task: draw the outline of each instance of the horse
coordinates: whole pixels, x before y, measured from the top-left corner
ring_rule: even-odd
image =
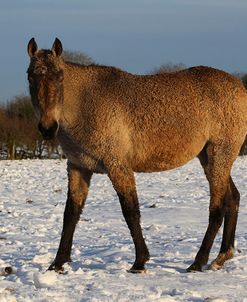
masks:
[[[28,42],[27,51],[30,57],[30,64],[27,71],[31,98],[38,120],[38,128],[44,139],[57,138],[67,158],[68,191],[60,243],[55,259],[50,265],[49,270],[61,271],[65,263],[71,261],[71,250],[74,231],[85,203],[93,173],[103,173],[107,174],[118,196],[123,214],[131,234],[135,248],[135,260],[129,272],[140,273],[145,271],[145,263],[151,258],[145,242],[140,224],[140,213],[135,181],[134,172],[155,172],[169,170],[183,165],[197,156],[209,183],[210,193],[209,220],[206,232],[199,250],[192,264],[188,267],[187,271],[202,271],[203,266],[207,265],[210,251],[217,233],[224,220],[222,244],[218,255],[208,268],[220,269],[226,261],[234,256],[234,241],[239,207],[240,195],[231,176],[231,168],[247,135],[247,93],[240,80],[225,72],[213,68],[202,66],[193,67],[176,72],[153,75],[134,75],[114,67],[95,65],[84,66],[63,60],[62,56],[63,48],[61,41],[56,37],[51,49],[39,49],[34,38]]]

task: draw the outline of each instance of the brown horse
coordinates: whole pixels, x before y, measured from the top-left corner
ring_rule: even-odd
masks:
[[[39,129],[45,139],[57,137],[68,159],[68,195],[65,209],[62,236],[56,257],[49,269],[61,270],[64,263],[70,261],[73,234],[85,202],[91,178],[93,173],[107,173],[119,198],[123,213],[135,245],[136,258],[130,272],[141,272],[145,270],[145,264],[149,259],[149,253],[143,237],[140,222],[140,214],[134,176],[134,172],[151,172],[168,170],[182,165],[197,156],[207,176],[210,188],[209,224],[201,246],[192,265],[187,270],[192,271],[200,271],[207,262],[214,239],[224,219],[224,227],[222,244],[218,256],[210,266],[215,269],[222,267],[225,261],[233,257],[235,232],[240,198],[239,193],[230,175],[232,166],[238,154],[247,132],[247,93],[240,80],[222,71],[206,67],[195,67],[174,73],[142,76],[129,74],[116,68],[92,65],[87,67],[67,62],[62,59],[62,43],[56,39],[51,50],[39,50],[33,37],[28,44],[28,53],[31,59],[28,71],[28,76],[31,98],[39,120]]]

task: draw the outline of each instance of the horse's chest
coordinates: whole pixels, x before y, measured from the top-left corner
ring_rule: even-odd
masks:
[[[105,173],[104,165],[103,165],[102,161],[97,158],[93,153],[88,150],[87,151],[83,148],[83,144],[81,144],[70,138],[66,137],[60,137],[59,140],[62,147],[64,153],[70,162],[77,166],[86,168],[96,173]]]
[[[88,154],[81,152],[83,153],[77,154],[69,153],[67,156],[68,160],[75,165],[86,168],[87,169],[96,173],[106,173],[104,166],[100,160],[95,159],[89,155]]]

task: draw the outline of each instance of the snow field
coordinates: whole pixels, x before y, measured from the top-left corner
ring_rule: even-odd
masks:
[[[152,257],[147,264],[147,273],[139,275],[130,274],[126,272],[134,261],[134,249],[129,231],[123,218],[117,197],[107,177],[103,175],[94,175],[86,205],[75,232],[71,264],[66,264],[64,274],[46,271],[55,256],[60,238],[67,187],[66,161],[46,160],[0,161],[0,302],[23,302],[36,301],[40,302],[87,301],[99,302],[108,301],[157,301],[161,302],[180,301],[206,302],[237,301],[247,301],[247,258],[246,254],[247,226],[247,158],[237,158],[233,171],[233,177],[241,194],[241,205],[236,236],[237,248],[234,259],[228,261],[223,269],[215,272],[206,270],[202,273],[186,273],[186,269],[192,262],[199,248],[207,226],[209,199],[208,185],[198,161],[194,160],[182,168],[160,173],[136,175],[136,179],[142,217],[142,228]],[[211,253],[210,262],[215,258],[220,248],[222,229],[217,236]],[[8,276],[3,269],[12,266],[13,271]]]

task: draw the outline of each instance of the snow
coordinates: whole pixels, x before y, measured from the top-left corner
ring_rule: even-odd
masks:
[[[127,272],[134,260],[134,249],[130,235],[122,215],[117,197],[107,177],[103,175],[94,175],[86,205],[75,232],[71,264],[66,264],[64,274],[59,274],[47,270],[55,255],[59,243],[67,188],[66,161],[46,160],[0,161],[0,302],[36,302],[91,301],[95,302],[114,301],[153,301],[166,302],[181,301],[204,302],[247,301],[247,187],[247,158],[237,158],[233,171],[233,177],[241,194],[239,221],[236,234],[237,249],[234,258],[226,263],[223,269],[216,271],[205,270],[201,273],[186,273],[186,269],[192,262],[199,248],[207,226],[209,199],[208,185],[199,163],[196,159],[185,166],[171,171],[149,174],[137,174],[136,178],[142,216],[142,227],[151,256],[146,273],[135,275]],[[218,234],[211,252],[210,261],[215,258],[220,248],[222,229]],[[5,272],[5,268],[11,266],[13,271],[9,274]]]

